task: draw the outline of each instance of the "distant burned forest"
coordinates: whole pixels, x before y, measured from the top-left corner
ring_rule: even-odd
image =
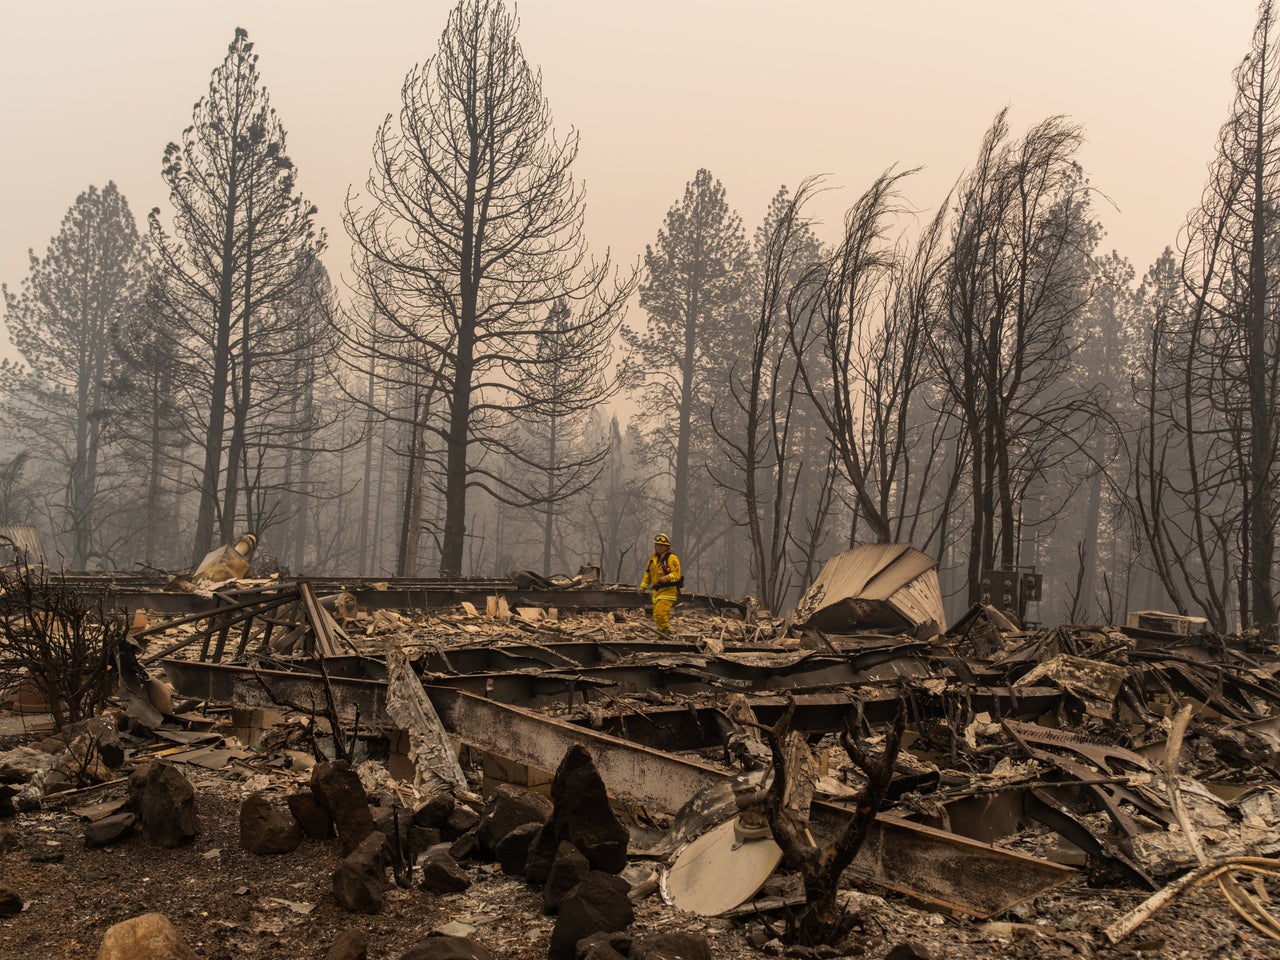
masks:
[[[722,183],[693,156],[685,192],[653,215],[654,237],[635,264],[592,251],[585,231],[586,189],[574,174],[579,134],[558,132],[537,68],[524,58],[514,8],[501,0],[460,0],[430,58],[410,69],[346,201],[341,242],[317,229],[317,210],[298,188],[298,169],[247,31],[237,30],[185,130],[162,153],[168,204],[139,221],[114,183],[86,187],[22,282],[5,287],[5,324],[23,362],[0,367],[0,524],[35,524],[51,561],[71,569],[181,568],[248,530],[284,569],[313,575],[494,576],[518,568],[556,574],[597,563],[606,579],[637,580],[655,532],[670,534],[692,590],[755,598],[773,611],[790,605],[828,557],[856,543],[907,543],[935,557],[952,613],[982,598],[987,570],[1037,571],[1044,595],[1027,615],[1045,622],[1121,621],[1131,608],[1205,616],[1213,629],[1274,628],[1276,529],[1280,498],[1280,63],[1272,4],[1264,3],[1241,58],[1202,196],[1168,198],[1192,213],[1156,263],[1138,264],[1103,246],[1107,206],[1078,159],[1087,118],[1049,117],[1019,130],[999,111],[944,203],[922,215],[911,206],[911,157],[864,186],[834,239],[820,238],[808,212],[822,177],[784,187],[745,223]],[[340,290],[321,260],[340,245],[347,284]]]

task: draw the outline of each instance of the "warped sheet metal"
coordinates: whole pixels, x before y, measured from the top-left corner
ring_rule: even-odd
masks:
[[[931,904],[986,920],[1070,880],[1077,872],[1058,864],[998,848],[882,813],[876,820],[848,871],[858,878]],[[824,808],[837,806],[816,800],[813,818],[820,820],[830,815]],[[837,808],[847,816],[847,808]]]
[[[426,690],[447,732],[464,742],[519,763],[543,769],[555,769],[570,746],[578,743],[588,751],[609,793],[674,812],[706,786],[730,781],[730,774],[706,764],[682,758],[517,707],[502,704],[457,690],[428,686]],[[867,881],[978,918],[988,918],[1060,884],[1075,874],[1069,869],[881,813],[849,871]],[[361,715],[374,721],[385,720],[385,682],[177,661],[163,661],[170,677],[184,694],[261,705],[271,704],[271,693],[303,704],[324,702],[326,691],[343,707],[361,709]],[[836,828],[852,814],[851,808],[817,800],[812,809],[812,823],[828,831]]]
[[[1090,716],[1105,718],[1112,716],[1116,698],[1124,681],[1128,676],[1128,671],[1123,667],[1110,663],[1065,655],[1059,655],[1035,665],[1028,673],[1015,682],[1015,686],[1029,686],[1046,678],[1081,700]]]
[[[794,624],[824,630],[837,630],[855,627],[909,629],[932,622],[945,630],[945,615],[935,559],[905,544],[876,544],[856,547],[831,558],[797,604],[794,614]]]
[[[27,562],[41,564],[46,563],[37,528],[30,524],[0,524],[0,547],[8,547],[24,558]]]
[[[869,882],[978,918],[991,917],[1068,880],[1075,871],[1046,861],[1003,850],[885,814],[879,814],[849,871]],[[674,812],[703,787],[731,776],[710,766],[643,747],[523,709],[499,704],[463,692],[429,690],[447,728],[462,740],[540,769],[554,769],[571,743],[581,744],[590,754],[611,795],[630,796]],[[811,820],[829,830],[838,829],[852,814],[852,809],[834,802],[814,801]]]

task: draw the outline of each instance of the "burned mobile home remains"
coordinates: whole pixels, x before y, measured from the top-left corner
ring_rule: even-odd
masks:
[[[632,587],[580,576],[547,578],[524,572],[489,580],[251,579],[163,579],[140,576],[70,577],[78,592],[107,595],[131,622],[119,659],[114,715],[135,744],[144,730],[170,743],[169,764],[247,762],[267,743],[292,736],[328,774],[374,762],[396,781],[406,825],[432,804],[475,814],[454,824],[449,863],[475,854],[502,863],[501,870],[546,884],[564,838],[628,879],[635,898],[660,895],[674,908],[803,940],[846,942],[850,926],[818,904],[857,890],[899,894],[916,907],[975,921],[999,921],[1054,890],[1075,885],[1143,893],[1098,938],[1118,943],[1196,885],[1222,889],[1222,908],[1269,937],[1280,929],[1249,878],[1273,872],[1280,836],[1280,655],[1262,637],[1204,635],[1195,622],[1149,610],[1122,627],[1069,625],[1024,630],[1013,611],[979,603],[948,628],[933,559],[904,545],[860,547],[832,558],[785,618],[722,597],[683,594],[671,638],[657,633]],[[382,900],[338,876],[434,877],[449,864],[394,831],[388,860],[334,874],[334,898],[349,910]],[[336,824],[347,862],[360,853],[350,825]],[[573,956],[568,932],[551,937],[550,955]],[[576,797],[597,796],[599,809],[584,814]],[[525,813],[502,820],[495,810],[513,805]]]

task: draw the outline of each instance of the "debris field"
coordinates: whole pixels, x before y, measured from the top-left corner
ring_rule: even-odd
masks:
[[[682,596],[669,638],[657,634],[633,588],[577,577],[442,581],[231,580],[173,585],[136,577],[84,578],[75,588],[105,594],[131,619],[111,701],[97,716],[55,730],[30,684],[10,690],[0,725],[0,957],[590,957],[913,957],[1280,956],[1280,923],[1269,907],[1280,842],[1280,654],[1261,636],[1209,636],[1184,619],[1151,611],[1124,625],[1023,630],[1009,613],[981,603],[944,630],[932,564],[904,551],[837,557],[785,619],[721,597]]]

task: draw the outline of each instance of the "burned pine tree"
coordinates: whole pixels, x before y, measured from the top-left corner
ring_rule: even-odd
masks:
[[[616,413],[606,421],[600,411],[596,411],[588,424],[586,433],[588,445],[605,448],[599,479],[584,491],[581,502],[594,542],[595,553],[586,553],[599,559],[603,578],[624,581],[630,577],[629,561],[641,566],[644,561],[643,550],[637,552],[637,545],[645,546],[651,534],[645,522],[643,507],[645,500],[644,482],[637,470],[637,449],[642,445],[637,432],[630,427],[624,435]]]
[[[750,551],[750,572],[756,597],[768,610],[780,610],[786,598],[802,579],[793,566],[798,554],[802,564],[812,556],[815,545],[807,534],[824,523],[831,504],[835,475],[826,443],[813,443],[819,420],[804,397],[800,365],[788,342],[795,305],[817,281],[814,276],[823,252],[804,208],[820,186],[817,179],[806,179],[792,196],[784,186],[774,197],[764,222],[756,232],[754,257],[756,314],[748,356],[730,366],[729,390],[734,416],[710,415],[725,463],[708,466],[713,479],[732,496],[731,518],[746,530]]]
[[[24,481],[24,472],[30,457],[29,452],[23,451],[0,463],[0,524],[12,524],[21,523],[35,510],[35,496],[28,483]]]
[[[1205,534],[1216,511],[1207,508],[1218,499],[1212,487],[1193,481],[1197,472],[1196,445],[1188,443],[1189,433],[1172,427],[1203,401],[1195,398],[1197,392],[1178,388],[1188,370],[1189,356],[1180,344],[1187,332],[1197,329],[1185,323],[1190,315],[1178,262],[1171,247],[1166,249],[1143,279],[1143,309],[1149,332],[1131,373],[1132,394],[1140,419],[1131,436],[1132,485],[1130,509],[1149,553],[1150,566],[1177,614],[1187,616],[1193,602],[1215,626],[1226,624],[1227,564],[1213,561],[1219,545],[1217,538]],[[1193,533],[1194,547],[1189,549],[1185,534]]]
[[[188,439],[182,436],[183,413],[180,409],[175,357],[156,286],[158,278],[153,272],[148,278],[146,291],[136,300],[130,313],[118,321],[112,333],[122,361],[118,373],[109,381],[107,395],[113,443],[117,443],[125,460],[133,465],[133,478],[140,493],[131,506],[144,533],[139,547],[143,566],[154,568],[167,564],[176,568],[188,563],[187,547],[165,537],[165,531],[177,529],[181,510],[182,480],[178,477]]]
[[[956,429],[929,391],[940,377],[928,344],[936,333],[936,289],[945,256],[941,213],[923,228],[913,250],[888,235],[903,206],[898,186],[910,172],[888,171],[878,177],[846,213],[841,243],[824,258],[808,290],[793,303],[790,339],[801,366],[805,389],[829,435],[836,462],[853,495],[855,523],[866,523],[866,539],[881,543],[910,541],[924,544],[938,536],[957,483],[958,456],[934,458],[930,451],[957,447]]]
[[[343,346],[334,356],[347,367],[351,383],[346,389],[346,399],[362,412],[361,434],[364,439],[360,486],[361,496],[357,557],[360,568],[372,572],[392,569],[397,576],[418,577],[423,532],[432,529],[434,511],[427,473],[443,452],[444,444],[427,425],[438,419],[447,380],[433,359],[435,351],[452,344],[452,340],[427,343],[418,337],[412,311],[388,299],[390,278],[368,259],[359,264],[358,303],[336,319],[334,333]],[[394,562],[382,560],[384,549],[394,548]],[[395,516],[394,537],[387,536],[392,512]]]
[[[593,484],[604,471],[603,462],[611,451],[611,444],[588,445],[585,431],[588,412],[614,394],[617,381],[607,373],[612,357],[612,329],[595,325],[577,328],[566,304],[557,302],[551,309],[546,322],[553,333],[536,350],[562,358],[559,362],[531,365],[523,382],[514,388],[523,401],[514,414],[522,429],[512,443],[509,454],[537,482],[542,501],[537,505],[542,521],[542,573],[552,574],[553,543],[560,539],[558,520],[564,514],[566,502]]]
[[[1125,430],[1137,425],[1137,413],[1128,384],[1131,359],[1140,354],[1146,333],[1142,288],[1134,289],[1135,271],[1129,260],[1114,253],[1094,257],[1093,293],[1078,325],[1081,347],[1075,360],[1080,382],[1095,398],[1106,427],[1092,432],[1078,459],[1084,461],[1066,471],[1066,477],[1079,483],[1055,523],[1055,535],[1076,544],[1076,570],[1063,605],[1069,622],[1115,622],[1124,615],[1117,608],[1134,588],[1142,589],[1141,577],[1135,577],[1141,549],[1129,522],[1123,442]]]
[[[979,571],[1017,563],[1023,524],[1020,502],[1048,500],[1044,476],[1061,466],[1067,456],[1084,448],[1100,420],[1094,400],[1074,378],[1074,356],[1081,345],[1076,326],[1090,297],[1090,256],[1100,229],[1091,212],[1088,182],[1074,157],[1082,142],[1082,129],[1058,116],[1041,121],[1020,138],[1010,138],[1006,111],[1001,111],[985,136],[975,164],[958,186],[950,222],[950,250],[941,279],[939,321],[931,330],[930,351],[962,430],[969,474],[968,493],[971,503],[967,577],[972,602],[980,600]],[[1047,516],[1055,507],[1046,502],[1037,507]],[[1027,495],[1035,482],[1042,497]]]
[[[440,533],[441,574],[461,574],[467,521],[467,493],[472,486],[528,506],[541,501],[510,483],[502,470],[481,469],[481,451],[501,452],[514,413],[530,409],[518,388],[533,372],[564,361],[577,333],[613,329],[632,287],[629,279],[618,279],[608,259],[591,260],[583,231],[584,194],[570,174],[579,147],[576,134],[557,140],[538,72],[529,64],[517,39],[518,19],[502,0],[463,0],[450,13],[437,54],[409,73],[402,87],[400,114],[387,117],[376,135],[366,200],[350,198],[344,219],[354,245],[359,284],[376,304],[380,337],[405,346],[399,362],[419,368],[396,376],[425,385],[432,402],[415,404],[421,447],[445,507]],[[551,306],[569,304],[572,320],[563,327],[546,321]]]
[[[285,151],[285,130],[270,103],[247,32],[238,28],[222,63],[213,73],[207,95],[196,104],[192,123],[179,142],[166,147],[162,173],[173,209],[172,235],[162,227],[159,208],[150,213],[153,263],[161,279],[157,292],[174,363],[186,433],[199,453],[199,506],[193,557],[202,558],[217,537],[230,542],[244,502],[257,491],[246,488],[246,466],[257,453],[251,447],[269,434],[274,442],[292,427],[277,420],[271,428],[255,428],[254,417],[270,416],[297,385],[280,361],[307,347],[311,336],[298,337],[296,319],[281,307],[314,277],[314,262],[324,243],[312,225],[316,210],[296,192],[296,168]]]
[[[1156,414],[1175,441],[1169,448],[1180,479],[1176,489],[1163,489],[1164,535],[1178,538],[1172,548],[1193,555],[1179,577],[1220,630],[1238,624],[1274,630],[1280,617],[1274,576],[1280,463],[1280,344],[1275,251],[1280,235],[1280,43],[1274,3],[1261,4],[1250,50],[1234,72],[1235,98],[1221,134],[1202,202],[1189,218],[1181,268],[1183,302],[1166,316],[1151,347],[1156,363]],[[1188,539],[1177,527],[1189,528]]]

